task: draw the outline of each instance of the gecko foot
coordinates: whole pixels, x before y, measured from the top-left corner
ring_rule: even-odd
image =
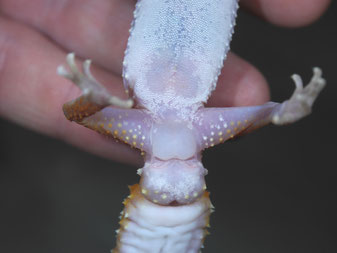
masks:
[[[303,83],[301,77],[295,74],[291,77],[295,81],[296,88],[293,94],[290,99],[281,104],[280,109],[275,114],[272,118],[272,122],[277,125],[288,124],[296,121],[310,114],[311,112],[312,105],[322,89],[324,88],[326,81],[322,77],[322,72],[320,68],[316,67],[313,70],[314,75],[309,83],[306,87],[303,87]]]
[[[83,66],[83,73],[79,71],[79,70],[75,62],[75,53],[69,53],[66,58],[69,69],[69,71],[62,65],[57,68],[57,73],[62,76],[70,80],[79,87],[82,91],[85,98],[93,102],[103,106],[111,105],[120,107],[125,108],[130,108],[134,105],[132,99],[124,100],[114,96],[109,95],[108,91],[106,90],[104,86],[99,83],[92,75],[90,70],[91,60],[84,61]]]

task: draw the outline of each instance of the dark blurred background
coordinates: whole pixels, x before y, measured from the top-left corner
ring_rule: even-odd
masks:
[[[288,98],[295,88],[289,76],[295,72],[300,74],[307,83],[312,75],[312,66],[321,67],[328,84],[315,105],[312,115],[293,125],[282,127],[269,126],[260,131],[211,149],[206,152],[203,159],[205,166],[209,171],[207,182],[216,211],[211,218],[211,235],[206,239],[204,252],[255,253],[337,253],[336,232],[337,199],[336,174],[337,151],[336,147],[337,71],[337,4],[334,0],[329,10],[319,21],[308,27],[297,29],[288,29],[272,26],[241,10],[232,45],[232,50],[257,66],[265,75],[270,83],[273,101],[282,101]],[[122,209],[122,201],[128,194],[127,185],[134,184],[139,180],[135,167],[117,163],[86,153],[62,142],[40,135],[0,119],[0,253],[77,253],[108,253],[114,246],[119,213]]]

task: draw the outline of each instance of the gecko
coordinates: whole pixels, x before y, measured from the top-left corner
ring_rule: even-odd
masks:
[[[104,86],[97,81],[90,71],[91,60],[84,60],[81,72],[75,61],[75,54],[71,53],[66,56],[67,67],[60,65],[57,70],[58,74],[70,80],[83,91],[81,96],[63,105],[63,110],[66,118],[118,141],[123,142],[140,151],[144,158],[144,167],[136,171],[140,176],[140,183],[129,187],[130,194],[123,203],[124,209],[121,214],[120,227],[117,231],[117,243],[113,253],[191,253],[200,252],[209,226],[209,220],[213,207],[210,200],[205,181],[207,170],[202,166],[201,158],[203,150],[254,130],[270,123],[281,125],[292,123],[310,114],[313,103],[326,83],[319,68],[314,67],[312,80],[304,87],[299,75],[292,75],[296,88],[290,99],[280,103],[271,102],[256,106],[217,108],[208,108],[204,106],[215,87],[224,61],[228,52],[237,14],[238,0],[137,0],[123,64],[123,77],[125,89],[130,98],[124,100],[110,94]]]

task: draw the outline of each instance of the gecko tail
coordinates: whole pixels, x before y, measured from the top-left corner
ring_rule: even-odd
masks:
[[[171,206],[164,206],[155,204],[149,201],[142,195],[140,186],[137,184],[130,187],[130,194],[123,203],[125,207],[121,214],[120,227],[117,231],[117,243],[116,247],[111,253],[149,252],[154,253],[160,252],[167,253],[198,253],[203,244],[204,238],[208,234],[207,227],[209,227],[209,217],[213,207],[211,203],[207,192],[195,202],[189,205]]]

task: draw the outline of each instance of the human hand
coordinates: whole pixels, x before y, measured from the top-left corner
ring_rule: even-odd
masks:
[[[96,133],[66,120],[61,109],[64,103],[78,96],[80,92],[72,83],[56,75],[56,67],[65,62],[65,55],[72,50],[79,56],[85,59],[90,57],[96,65],[93,69],[94,75],[102,82],[109,85],[111,93],[121,97],[125,96],[121,76],[123,56],[135,2],[131,0],[103,0],[99,1],[81,0],[48,1],[44,0],[27,1],[21,0],[0,0],[1,15],[0,20],[0,115],[10,120],[39,132],[61,139],[92,152],[120,161],[135,162],[140,162],[140,156],[128,147],[102,137],[98,137]],[[218,83],[217,90],[209,101],[209,106],[238,106],[260,104],[269,100],[269,94],[268,87],[264,78],[254,67],[231,52],[225,63]],[[241,5],[270,22],[280,25],[289,26],[300,26],[310,23],[320,16],[329,4],[330,0],[240,0]]]

